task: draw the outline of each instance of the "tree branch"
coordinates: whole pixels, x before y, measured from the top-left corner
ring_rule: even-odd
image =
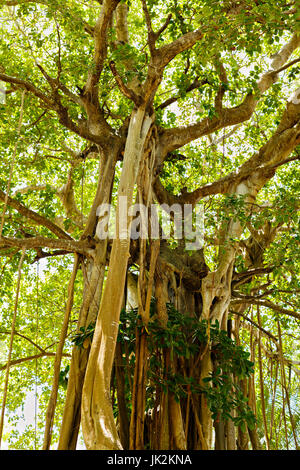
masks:
[[[15,209],[22,215],[28,219],[32,220],[39,225],[43,226],[47,228],[54,234],[60,238],[68,240],[72,240],[72,237],[65,232],[59,227],[54,223],[45,217],[40,215],[34,211],[26,207],[18,201],[8,196],[0,189],[0,201],[4,201],[7,196],[7,205]]]
[[[288,156],[300,142],[300,104],[295,104],[289,101],[275,133],[261,149],[247,161],[236,171],[218,180],[201,187],[190,193],[187,192],[178,196],[170,193],[164,187],[157,176],[153,186],[159,204],[166,203],[170,205],[174,204],[196,204],[200,199],[209,195],[218,194],[225,194],[233,187],[248,179],[252,174],[253,184],[261,186],[274,175],[278,167],[298,158],[298,156],[287,158]]]
[[[32,340],[26,336],[20,333],[15,331],[14,334],[14,335],[19,336],[19,337],[24,339],[32,344],[35,348],[39,349],[42,353],[46,353],[47,352]],[[9,335],[12,333],[9,331],[0,331],[0,335],[2,334],[6,334]]]
[[[174,128],[170,129],[162,130],[160,140],[160,146],[162,153],[162,161],[166,154],[175,150],[198,138],[212,133],[222,128],[234,125],[247,121],[253,113],[261,97],[277,80],[279,72],[285,69],[284,65],[290,56],[300,45],[300,35],[295,34],[291,39],[281,50],[272,61],[272,69],[263,74],[257,84],[258,94],[251,93],[247,95],[241,104],[232,108],[220,110],[217,116],[204,118],[201,122],[187,126]],[[296,61],[292,61],[287,65],[292,66]]]
[[[208,82],[206,79],[205,79],[201,81],[197,78],[187,87],[186,92],[187,93],[194,90],[199,88],[199,87],[209,83]],[[169,98],[158,106],[157,109],[164,109],[175,102],[180,98],[180,94]]]
[[[36,87],[31,82],[27,81],[1,73],[0,74],[0,80],[4,82],[9,83],[16,85],[20,88],[26,90],[30,92],[40,99],[45,103],[47,107],[51,109],[55,109],[55,103],[49,97]]]
[[[165,45],[160,48],[155,50],[154,59],[154,65],[158,67],[161,71],[172,59],[182,52],[190,48],[196,44],[203,36],[202,30],[198,29],[197,30],[189,32],[183,35],[171,43]]]
[[[146,23],[147,29],[148,39],[148,43],[151,54],[152,55],[154,54],[155,50],[155,37],[154,32],[152,26],[151,18],[147,5],[146,0],[142,0],[142,6]]]
[[[101,12],[96,23],[94,30],[94,42],[95,46],[94,57],[94,66],[90,72],[88,78],[85,88],[85,92],[90,94],[94,99],[96,96],[96,87],[98,83],[102,70],[104,62],[106,58],[107,52],[107,30],[111,21],[112,15],[118,4],[121,0],[104,0],[102,5]]]
[[[26,357],[20,358],[15,360],[11,360],[10,365],[10,367],[16,365],[32,360],[41,358],[42,357],[51,357],[55,356],[55,353],[45,352],[42,353]],[[0,367],[0,371],[5,370],[6,368],[6,364]],[[64,352],[63,357],[71,357],[71,355]]]
[[[73,102],[79,105],[80,106],[82,106],[82,99],[78,96],[72,93],[66,86],[61,83],[60,82],[58,78],[55,79],[50,76],[49,75],[41,65],[37,63],[38,64],[36,64],[39,69],[44,77],[50,85],[53,91],[55,100],[60,99],[59,94],[58,96],[57,90],[59,89]]]
[[[236,305],[245,303],[249,304],[262,306],[273,310],[274,311],[290,316],[299,320],[300,320],[300,314],[294,311],[286,309],[277,305],[272,302],[268,300],[258,300],[254,298],[244,298],[242,299],[237,299],[231,300],[231,305]]]
[[[151,55],[154,56],[155,52],[156,52],[155,43],[159,37],[165,30],[168,26],[172,18],[172,14],[169,14],[166,20],[159,30],[156,32],[153,31],[151,17],[148,9],[146,0],[142,0],[143,11],[144,13],[147,28],[148,36],[148,42]]]
[[[117,84],[120,90],[127,98],[131,100],[138,106],[141,104],[141,100],[139,96],[136,95],[134,91],[127,87],[120,76],[116,68],[114,61],[110,61],[109,65]]]
[[[4,249],[8,247],[17,247],[21,249],[34,249],[46,247],[53,249],[61,249],[71,253],[79,253],[87,255],[90,254],[91,249],[95,248],[95,243],[90,240],[83,240],[81,241],[61,239],[54,239],[37,236],[38,237],[33,237],[21,239],[17,238],[2,237],[0,244],[0,249]]]
[[[262,327],[261,327],[254,321],[245,315],[243,313],[231,310],[230,309],[230,313],[237,315],[243,318],[255,327],[263,332],[266,336],[270,337],[273,341],[277,342],[278,340],[276,337]]]

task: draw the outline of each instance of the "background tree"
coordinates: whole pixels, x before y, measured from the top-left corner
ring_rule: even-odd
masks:
[[[300,353],[294,351],[299,334],[299,247],[298,220],[299,197],[300,92],[297,86],[300,38],[297,2],[273,1],[118,1],[18,1],[1,1],[1,80],[6,86],[5,102],[1,106],[1,282],[3,398],[0,431],[2,437],[5,412],[11,417],[10,446],[50,448],[51,440],[61,449],[75,449],[81,424],[86,449],[218,449],[297,448],[299,439],[299,414],[297,408]],[[179,240],[132,240],[117,230],[115,240],[97,238],[97,208],[102,204],[115,202],[118,216],[121,196],[127,196],[128,206],[135,202],[203,206],[205,214],[205,240],[203,248],[191,252]],[[20,435],[14,424],[17,409],[33,386],[40,399],[35,415],[35,425]],[[42,440],[40,427],[45,423]]]

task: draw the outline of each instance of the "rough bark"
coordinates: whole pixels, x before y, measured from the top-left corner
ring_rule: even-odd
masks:
[[[130,242],[127,223],[125,228],[118,225],[118,216],[120,209],[120,196],[127,196],[127,209],[132,202],[133,192],[142,155],[143,146],[152,121],[145,113],[144,108],[140,108],[132,113],[124,155],[124,162],[119,187],[118,196],[116,237],[113,243],[106,283],[102,297],[84,382],[82,400],[82,426],[85,442],[88,449],[122,449],[114,420],[110,397],[110,378],[114,356],[118,327],[119,318],[124,289]]]

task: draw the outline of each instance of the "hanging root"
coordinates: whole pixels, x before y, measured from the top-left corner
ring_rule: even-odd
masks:
[[[49,450],[51,443],[52,431],[58,391],[59,383],[59,378],[61,362],[64,344],[67,333],[69,321],[70,316],[73,304],[74,290],[74,286],[78,268],[79,264],[79,257],[76,253],[74,257],[74,262],[72,274],[69,282],[68,291],[68,299],[64,318],[61,330],[60,337],[57,347],[54,363],[54,370],[51,394],[48,405],[46,416],[46,422],[45,429],[43,446],[43,450]]]
[[[16,294],[14,308],[10,340],[8,356],[6,367],[6,371],[4,385],[4,390],[3,394],[1,414],[0,425],[0,448],[1,446],[2,436],[3,432],[5,411],[7,396],[9,378],[9,374],[11,362],[11,357],[12,353],[13,343],[15,332],[15,328],[18,305],[19,294],[20,290],[21,278],[22,267],[25,256],[25,250],[24,248],[21,256],[18,268],[18,276]]]

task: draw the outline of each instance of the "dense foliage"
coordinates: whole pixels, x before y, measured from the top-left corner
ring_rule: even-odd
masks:
[[[42,449],[46,413],[53,386],[55,356],[69,299],[74,253],[79,258],[72,305],[59,370],[59,385],[52,431],[52,447],[57,448],[71,364],[72,350],[89,352],[97,323],[91,299],[89,320],[81,321],[97,246],[95,205],[103,191],[103,200],[116,204],[126,153],[130,119],[146,97],[145,113],[153,118],[150,143],[155,141],[155,160],[152,164],[148,192],[156,202],[201,204],[205,215],[204,247],[196,253],[184,251],[179,240],[161,243],[159,259],[162,274],[155,270],[153,286],[168,273],[167,289],[172,276],[174,303],[165,298],[167,321],[163,324],[154,299],[151,304],[149,323],[143,320],[154,244],[130,243],[126,271],[140,275],[138,302],[121,310],[115,360],[112,371],[110,388],[114,418],[120,427],[120,382],[123,386],[124,408],[130,420],[133,403],[138,346],[143,336],[148,365],[145,383],[145,448],[153,448],[153,426],[159,426],[154,415],[164,395],[170,394],[181,407],[188,448],[205,448],[201,434],[201,405],[208,404],[217,437],[230,420],[236,428],[238,448],[254,448],[256,440],[263,449],[296,449],[300,442],[299,382],[300,370],[299,331],[300,251],[299,220],[300,175],[299,148],[299,13],[296,2],[277,1],[146,0],[116,1],[0,0],[0,80],[6,94],[0,94],[0,201],[1,205],[0,274],[0,354],[1,388],[4,396],[6,375],[9,371],[2,446],[12,449]],[[97,313],[106,284],[113,243],[110,239],[101,257],[104,283],[94,296]],[[204,292],[213,291],[207,315],[203,319]],[[200,364],[209,351],[213,369],[206,374]],[[142,178],[134,188],[134,198],[144,198]],[[226,275],[217,277],[227,262]],[[9,355],[12,329],[14,333],[10,360]],[[178,304],[180,295],[189,301]],[[121,15],[126,3],[126,21]],[[144,160],[152,153],[147,147]]]

